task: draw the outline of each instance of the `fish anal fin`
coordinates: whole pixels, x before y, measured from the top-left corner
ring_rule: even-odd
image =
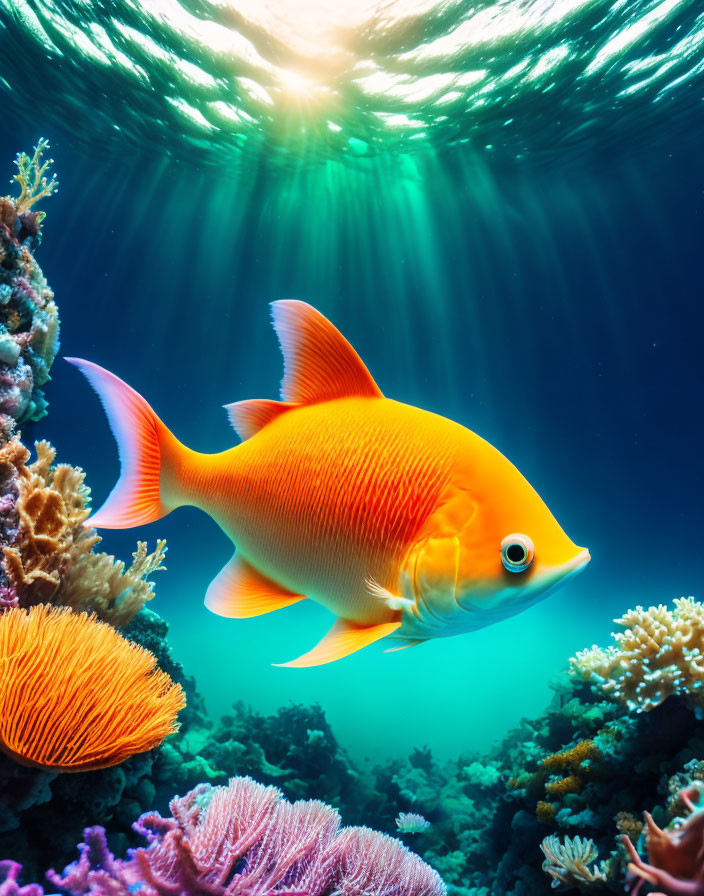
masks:
[[[382,397],[382,394],[365,365],[349,342],[323,315],[307,303],[291,300],[272,302],[272,318],[284,358],[284,374],[281,389],[282,401],[303,404],[314,404],[350,396]]]
[[[248,618],[265,614],[294,604],[304,599],[304,595],[292,593],[263,575],[243,559],[235,554],[211,583],[206,593],[205,604],[208,609],[218,615],[230,618]]]
[[[330,630],[316,646],[310,651],[290,662],[276,665],[287,667],[299,668],[315,666],[333,662],[349,655],[389,635],[398,629],[401,625],[401,621],[396,621],[368,626],[362,626],[343,619],[338,619]]]
[[[229,404],[224,406],[231,424],[240,437],[244,441],[251,437],[283,413],[291,408],[291,404],[267,399],[250,399]]]

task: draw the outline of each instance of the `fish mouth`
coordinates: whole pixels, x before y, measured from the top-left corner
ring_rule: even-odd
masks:
[[[583,548],[569,561],[556,569],[547,577],[545,590],[543,592],[542,597],[548,596],[547,594],[568,581],[578,574],[587,566],[591,559],[591,555],[587,549]]]
[[[585,547],[579,551],[579,553],[564,567],[569,575],[575,575],[584,569],[591,560],[590,552]]]

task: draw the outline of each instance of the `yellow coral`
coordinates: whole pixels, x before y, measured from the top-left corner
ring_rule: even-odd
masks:
[[[18,214],[28,211],[35,203],[42,199],[50,196],[58,190],[58,180],[53,174],[47,173],[49,166],[53,164],[53,159],[43,160],[44,151],[49,148],[49,142],[44,139],[40,139],[31,158],[24,152],[18,154],[16,158],[16,164],[18,171],[12,178],[20,185],[21,191],[20,195],[15,201],[15,207]]]
[[[704,605],[692,598],[675,599],[675,610],[669,610],[664,604],[646,609],[639,606],[627,612],[622,618],[614,621],[626,630],[613,634],[615,644],[605,649],[596,646],[578,653],[570,662],[571,675],[600,684],[606,693],[637,711],[648,711],[673,694],[681,695],[690,705],[699,708],[704,707]]]
[[[575,775],[569,775],[569,776],[548,781],[545,786],[545,791],[548,796],[559,798],[568,794],[581,792],[584,783],[583,780]]]
[[[15,438],[0,449],[0,473],[5,480],[11,479],[14,467],[18,492],[16,507],[19,520],[19,542],[17,546],[4,546],[2,565],[8,580],[15,589],[23,606],[45,602],[68,607],[76,611],[93,610],[103,619],[119,627],[127,624],[153,594],[153,584],[146,578],[161,568],[165,552],[165,541],[158,541],[155,552],[148,555],[146,544],[139,541],[130,568],[110,555],[92,550],[102,540],[95,530],[82,526],[89,514],[89,488],[84,484],[84,471],[66,464],[54,466],[55,450],[46,442],[36,442],[37,459],[28,465],[29,451]]]
[[[638,819],[630,813],[622,811],[616,815],[614,820],[618,831],[621,835],[628,836],[633,842],[637,841],[641,834],[644,826],[643,821]]]
[[[541,800],[536,804],[536,818],[540,823],[549,824],[553,822],[555,818],[555,806],[551,803]]]
[[[573,747],[551,755],[541,762],[540,769],[551,772],[556,771],[563,771],[566,769],[571,769],[576,770],[580,769],[585,762],[600,758],[600,752],[592,740],[588,739],[579,742]]]

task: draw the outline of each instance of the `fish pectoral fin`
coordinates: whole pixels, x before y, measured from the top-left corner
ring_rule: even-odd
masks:
[[[406,643],[399,646],[387,648],[384,652],[387,653],[398,652],[418,645],[424,643],[426,639],[415,639],[413,640],[408,640]]]
[[[206,593],[205,604],[208,609],[218,615],[230,618],[248,618],[268,613],[281,608],[289,606],[305,599],[305,595],[294,594],[266,577],[239,556],[236,553],[211,583]]]
[[[362,360],[349,342],[321,313],[306,303],[294,300],[280,300],[272,303],[272,320],[284,357],[284,376],[281,389],[282,401],[305,405],[314,404],[351,396],[384,397]]]
[[[313,649],[294,660],[287,663],[273,665],[298,668],[315,666],[333,662],[350,655],[399,629],[401,621],[384,623],[368,626],[359,625],[344,619],[338,619],[327,634],[323,638]]]
[[[389,609],[394,610],[409,610],[415,606],[415,602],[411,599],[396,595],[381,585],[372,578],[368,578],[366,583],[368,592],[373,596],[384,602]]]

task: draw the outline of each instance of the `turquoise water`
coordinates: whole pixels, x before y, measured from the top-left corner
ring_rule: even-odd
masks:
[[[137,538],[168,538],[168,570],[159,576],[153,608],[169,621],[174,652],[197,681],[214,718],[239,699],[267,711],[289,702],[320,702],[341,742],[357,757],[401,756],[426,743],[441,757],[487,746],[525,715],[540,713],[549,697],[548,681],[579,648],[606,641],[613,619],[634,604],[668,602],[684,593],[701,597],[701,345],[704,225],[702,164],[702,15],[696,3],[495,3],[336,8],[341,21],[324,22],[310,5],[314,30],[261,6],[258,13],[228,4],[103,4],[1,3],[2,159],[48,136],[61,178],[61,192],[50,202],[39,259],[62,312],[62,354],[86,357],[117,373],[145,395],[172,430],[191,447],[215,452],[235,443],[221,405],[241,398],[277,396],[282,363],[269,321],[268,302],[280,298],[306,299],[331,318],[359,351],[386,395],[454,418],[489,440],[521,468],[576,543],[589,547],[593,560],[586,572],[525,614],[480,631],[386,656],[378,645],[333,665],[298,671],[271,667],[307,651],[329,627],[329,617],[319,606],[303,605],[250,621],[222,620],[202,606],[206,586],[230,556],[232,546],[209,518],[189,508],[133,533],[104,532],[106,549],[127,557]],[[61,457],[84,466],[98,504],[118,476],[117,451],[98,402],[74,370],[57,360],[48,392],[51,414],[24,435],[53,441]]]

